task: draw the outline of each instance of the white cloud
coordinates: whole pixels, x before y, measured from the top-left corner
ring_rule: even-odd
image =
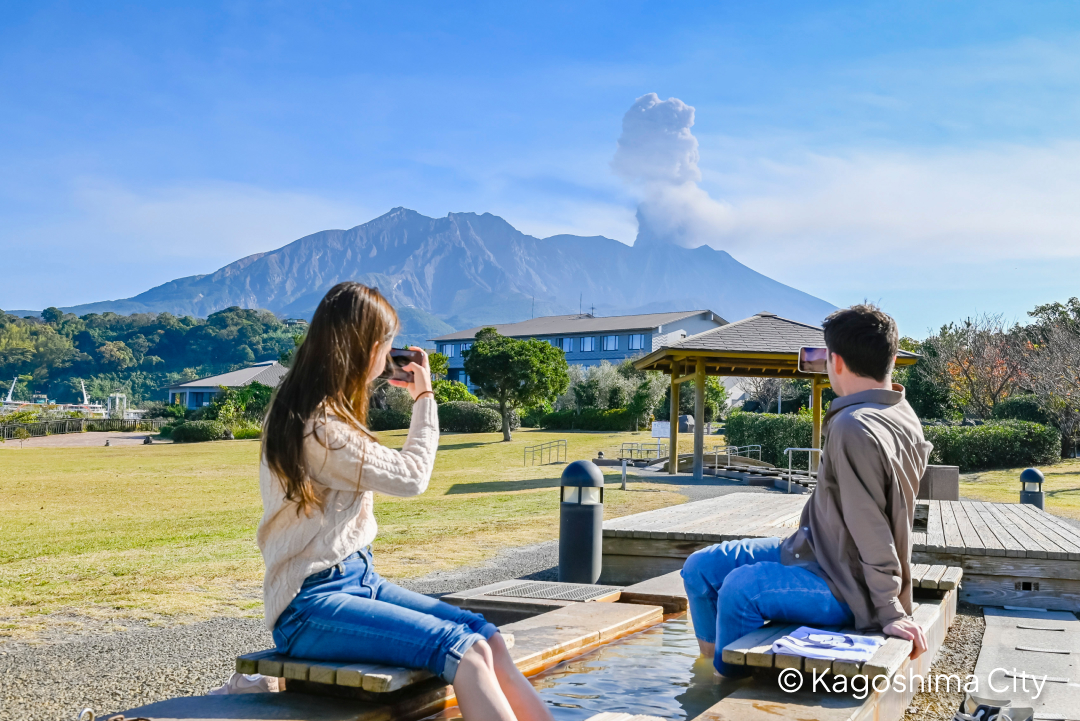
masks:
[[[772,257],[777,252],[797,253],[811,247],[820,251],[807,259],[811,264],[839,258],[846,260],[891,258],[912,263],[1080,256],[1080,143],[1067,142],[1044,147],[1003,146],[957,151],[864,152],[830,156],[811,156],[781,165],[771,161],[744,168],[754,179],[743,178],[738,196],[729,198],[728,213],[714,225],[709,244],[750,259]]]

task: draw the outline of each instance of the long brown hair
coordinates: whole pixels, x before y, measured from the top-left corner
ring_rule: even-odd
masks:
[[[331,413],[369,437],[374,438],[366,427],[369,398],[368,375],[376,342],[384,350],[399,330],[399,320],[393,308],[378,291],[355,282],[342,282],[333,287],[320,302],[303,341],[294,355],[290,369],[277,388],[264,424],[262,451],[269,466],[282,480],[286,499],[298,504],[298,510],[310,514],[312,508],[321,506],[321,499],[313,489],[304,454],[307,421],[314,419],[317,428]]]

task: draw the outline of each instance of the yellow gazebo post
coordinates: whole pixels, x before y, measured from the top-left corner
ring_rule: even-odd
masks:
[[[821,376],[815,375],[811,382],[812,386],[811,390],[812,394],[812,448],[821,449],[822,415],[822,392],[827,382],[823,382]],[[809,466],[810,470],[816,471],[821,454],[815,454],[811,453],[810,464]]]
[[[680,394],[679,393],[678,373],[672,363],[671,376],[669,426],[669,474],[676,474],[678,469],[678,435]]]

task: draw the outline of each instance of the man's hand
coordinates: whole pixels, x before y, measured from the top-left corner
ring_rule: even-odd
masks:
[[[909,658],[914,660],[927,650],[927,642],[923,629],[910,618],[903,618],[889,624],[882,630],[885,635],[897,637],[908,640],[913,641],[913,650]]]

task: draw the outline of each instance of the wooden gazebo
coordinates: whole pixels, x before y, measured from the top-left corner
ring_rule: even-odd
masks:
[[[812,380],[813,447],[821,448],[821,420],[822,390],[830,384],[827,376],[801,373],[797,368],[800,347],[824,347],[823,328],[783,318],[766,311],[754,316],[685,338],[653,351],[633,364],[640,370],[658,370],[670,375],[671,397],[669,473],[676,473],[678,450],[678,428],[679,384],[689,380],[695,380],[694,478],[703,477],[704,441],[704,387],[706,376],[757,377],[787,379],[802,378]],[[917,355],[900,350],[896,360],[897,365],[911,365],[917,361]]]

